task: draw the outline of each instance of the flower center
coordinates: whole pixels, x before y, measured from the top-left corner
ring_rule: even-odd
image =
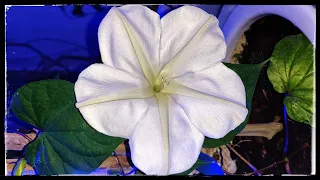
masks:
[[[154,92],[156,93],[160,93],[162,89],[164,89],[168,84],[169,86],[170,81],[164,76],[160,77],[158,77],[153,87]]]
[[[163,85],[161,84],[155,84],[153,87],[154,92],[158,93],[163,89]]]

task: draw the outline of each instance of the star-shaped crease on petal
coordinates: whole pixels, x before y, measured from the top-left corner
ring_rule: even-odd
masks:
[[[157,102],[149,107],[148,114],[149,118],[144,118],[143,120],[139,121],[129,139],[129,143],[133,162],[139,169],[148,174],[153,175],[163,175],[180,173],[189,169],[197,161],[204,139],[204,135],[191,123],[181,107],[177,105],[171,96],[166,94],[157,94],[157,99],[159,103],[160,111],[157,108]]]
[[[248,112],[246,105],[245,88],[240,78],[237,74],[220,62],[212,66],[201,71],[190,72],[180,77],[173,78],[170,82],[170,84],[161,92],[170,94],[178,106],[181,106],[189,120],[207,137],[218,139],[224,137],[229,132],[241,124],[245,119]]]
[[[104,64],[93,64],[83,71],[81,72],[75,85],[75,92],[77,100],[76,108],[78,107],[85,120],[94,128],[98,131],[107,135],[128,138],[133,128],[139,119],[139,118],[149,106],[150,97],[154,97],[154,93],[151,89],[147,80],[137,77],[135,77],[129,73],[116,69]],[[130,113],[131,119],[127,118]]]
[[[159,15],[148,8],[140,5],[127,5],[119,8],[112,7],[108,13],[102,21],[99,27],[98,34],[99,46],[103,63],[108,65],[131,73],[137,76],[145,76],[151,84],[152,84],[156,75],[158,74],[159,70],[157,65],[159,61],[160,29],[160,20]]]
[[[226,46],[222,32],[218,25],[218,21],[215,17],[196,7],[190,6],[184,6],[169,13],[161,19],[162,30],[161,37],[160,60],[161,73],[165,76],[169,76],[174,77],[183,75],[185,73],[201,70],[211,66],[216,63],[222,61],[225,56],[226,50]]]
[[[196,128],[188,118],[181,107],[177,105],[171,95],[168,95],[169,101],[169,107],[168,105],[169,113],[169,131],[170,135],[169,140],[170,147],[169,170],[169,174],[174,174],[178,173],[183,172],[191,168],[197,160],[203,144],[204,139],[204,135]]]
[[[76,104],[84,118],[94,129],[106,135],[119,137],[128,138],[133,162],[137,168],[149,175],[164,175],[180,173],[191,168],[199,156],[205,135],[211,138],[221,138],[244,121],[248,111],[245,105],[245,89],[240,77],[221,63],[226,54],[226,47],[223,35],[218,26],[218,20],[213,16],[198,8],[190,6],[184,6],[169,13],[160,20],[159,15],[146,7],[139,5],[127,5],[117,8],[112,8],[100,24],[98,34],[100,50],[103,64],[94,64],[90,66],[81,73],[75,85]]]

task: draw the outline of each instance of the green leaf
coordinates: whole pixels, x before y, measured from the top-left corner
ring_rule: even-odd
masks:
[[[251,109],[252,99],[253,95],[260,72],[263,67],[268,61],[268,60],[265,61],[259,64],[236,64],[224,63],[226,66],[236,72],[239,76],[244,84],[246,92],[246,106],[249,112],[244,122],[239,125],[238,127],[231,131],[225,136],[223,138],[217,139],[205,138],[203,146],[203,148],[212,148],[219,147],[223,145],[227,144],[239,133],[243,130],[249,119],[251,113]]]
[[[106,136],[96,131],[87,124],[75,106],[74,84],[63,80],[44,80],[27,84],[20,88],[13,96],[12,108],[15,115],[20,119],[35,126],[39,131],[36,139],[27,145],[24,150],[24,154],[28,164],[34,167],[37,173],[41,175],[74,174],[86,174],[91,172],[98,168],[105,159],[109,157],[114,150],[125,139]]]
[[[284,103],[286,106],[289,117],[294,120],[305,123],[310,124],[312,123],[314,99],[313,100],[314,86],[314,77],[315,73],[314,64],[314,50],[313,46],[307,38],[302,34],[285,37],[277,43],[275,47],[272,55],[270,59],[270,64],[267,71],[268,77],[272,84],[275,90],[280,93],[288,93],[288,96],[284,99]]]

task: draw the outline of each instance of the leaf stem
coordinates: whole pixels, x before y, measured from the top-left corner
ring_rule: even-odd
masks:
[[[283,115],[284,123],[285,139],[283,150],[283,156],[286,156],[288,148],[289,139],[289,135],[288,120],[286,107],[284,104]],[[285,167],[287,173],[290,174],[291,174],[291,172],[290,167],[288,162],[286,162]],[[288,96],[288,93],[285,93],[285,96]]]
[[[285,141],[283,151],[283,155],[285,156],[287,152],[288,146],[288,140],[289,136],[288,127],[288,120],[286,107],[284,104],[283,113],[284,128],[285,134]],[[287,92],[286,95],[284,96],[287,96]]]
[[[115,151],[113,153],[116,158],[117,164],[118,164],[120,168],[120,172],[122,176],[123,176],[127,175],[125,174],[123,169],[121,165],[117,155]]]
[[[270,58],[260,63],[259,64],[260,67],[262,67],[266,65],[270,60]]]
[[[27,163],[26,159],[22,157],[20,157],[17,161],[11,173],[11,176],[22,176],[24,170]]]

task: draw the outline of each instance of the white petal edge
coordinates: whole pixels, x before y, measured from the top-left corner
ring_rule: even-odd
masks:
[[[115,101],[106,102],[82,107],[78,108],[84,118],[88,123],[92,127],[99,132],[111,136],[125,138],[129,138],[134,128],[139,121],[144,121],[142,120],[149,117],[145,115],[154,102],[156,98],[148,98],[144,99],[131,99]]]
[[[138,76],[145,76],[151,84],[153,80],[152,77],[156,75],[158,70],[156,64],[158,64],[159,58],[160,30],[160,20],[159,15],[148,8],[140,5],[125,5],[118,8],[114,7],[110,9],[110,10],[100,24],[98,32],[99,46],[103,63],[116,68],[129,72]]]
[[[221,98],[241,105],[245,107],[246,105],[246,94],[244,85],[240,77],[234,71],[230,69],[221,62],[200,71],[195,71],[187,73],[182,76],[174,78],[172,79],[182,85],[209,95]]]
[[[171,80],[170,84],[161,92],[171,94],[173,98],[185,111],[190,120],[205,136],[216,139],[224,137],[229,132],[241,124],[246,118],[248,111],[246,107],[246,97],[245,88],[240,77],[233,71],[220,62],[213,66],[203,70],[185,74],[185,75]]]
[[[88,123],[91,126],[99,132],[107,135],[125,138],[129,137],[132,130],[137,122],[148,106],[150,100],[144,98],[154,97],[154,93],[150,88],[148,82],[144,79],[135,77],[128,73],[114,68],[104,64],[93,64],[80,73],[74,89],[77,101],[76,107],[78,107],[83,117]]]
[[[150,104],[148,109],[145,113],[142,119],[138,122],[133,131],[129,139],[129,144],[131,153],[131,157],[132,161],[137,168],[148,175],[167,175],[168,168],[167,164],[168,164],[167,148],[166,150],[165,143],[166,139],[164,138],[158,105],[157,99],[155,97]]]
[[[191,168],[197,160],[201,150],[204,139],[204,135],[200,132],[197,129],[189,120],[184,112],[169,95],[162,95],[161,100],[158,96],[158,100],[162,101],[168,105],[167,107],[159,107],[168,112],[159,113],[158,104],[156,101],[150,106],[143,119],[138,122],[130,137],[129,144],[133,163],[142,171],[148,175],[167,175],[181,173]],[[164,105],[160,101],[159,106]],[[168,121],[163,124],[163,120]],[[158,117],[153,115],[158,114]],[[166,116],[163,119],[162,115]],[[165,124],[166,127],[162,127]]]
[[[223,34],[219,27],[217,18],[196,7],[190,6],[184,6],[169,13],[161,19],[161,23],[162,31],[161,36],[160,63],[160,67],[163,68],[164,73],[169,73],[171,77],[177,77],[189,72],[196,71],[209,67],[218,62],[221,62],[225,56],[226,50],[226,46]]]
[[[77,101],[77,107],[109,101],[125,99],[140,98],[145,98],[155,96],[147,80],[142,78],[136,77],[131,74],[126,72],[109,66],[104,64],[93,64],[81,72],[75,84],[75,88],[74,89]]]
[[[248,112],[246,108],[235,103],[227,101],[220,101],[217,99],[208,100],[204,99],[191,97],[180,95],[175,94],[171,94],[171,97],[175,100],[177,104],[179,104],[184,111],[188,118],[195,126],[202,133],[206,136],[210,138],[218,139],[223,137],[232,130],[233,130],[242,123],[245,119]]]
[[[170,146],[169,161],[169,174],[176,174],[181,173],[190,169],[194,165],[198,158],[204,141],[204,136],[191,122],[180,106],[174,101],[169,94],[169,114],[168,112],[169,118],[169,142]]]

